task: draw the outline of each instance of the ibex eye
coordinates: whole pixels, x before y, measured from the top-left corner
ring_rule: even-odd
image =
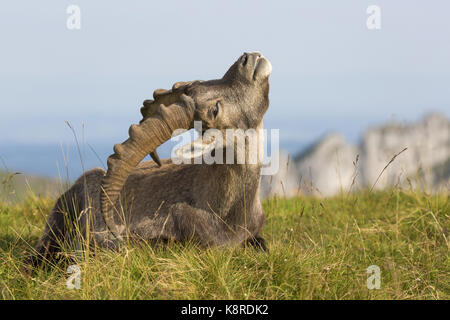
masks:
[[[219,107],[220,103],[218,102],[217,101],[213,110],[213,116],[216,117],[217,117],[219,111]]]

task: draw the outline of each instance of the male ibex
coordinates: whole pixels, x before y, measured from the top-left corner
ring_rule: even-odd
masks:
[[[226,129],[262,129],[264,116],[269,104],[268,96],[269,86],[268,78],[271,72],[271,63],[258,52],[244,54],[231,66],[222,79],[217,80],[176,83],[171,90],[156,90],[153,95],[155,100],[146,100],[141,110],[143,117],[139,125],[132,125],[129,130],[129,137],[125,142],[114,146],[114,154],[108,158],[108,171],[96,168],[84,173],[67,192],[58,199],[51,213],[43,235],[36,248],[37,254],[31,262],[49,258],[58,250],[58,242],[67,235],[68,229],[76,223],[85,236],[89,229],[90,241],[104,246],[115,245],[125,238],[152,241],[183,241],[191,239],[204,246],[246,243],[265,249],[264,241],[260,236],[265,219],[259,196],[261,162],[259,156],[256,164],[176,164],[170,159],[160,161],[155,149],[169,139],[177,128],[191,129],[196,121],[200,121],[205,129],[214,128],[225,134]],[[149,153],[155,161],[140,162]],[[223,144],[215,148],[224,148]]]

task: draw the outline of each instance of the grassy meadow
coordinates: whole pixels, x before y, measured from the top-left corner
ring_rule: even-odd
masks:
[[[0,202],[0,299],[450,299],[450,264],[449,255],[450,203],[448,194],[433,194],[395,189],[386,191],[364,191],[327,198],[301,197],[290,199],[276,198],[264,201],[267,220],[264,233],[269,249],[268,253],[245,247],[200,249],[194,245],[169,244],[166,248],[154,248],[144,245],[128,245],[117,251],[97,249],[77,261],[81,271],[81,289],[67,289],[67,264],[60,264],[50,268],[42,268],[30,277],[22,271],[24,259],[36,242],[44,227],[45,219],[54,203],[54,198],[31,196],[18,203]],[[369,276],[366,271],[370,265],[379,265],[381,289],[368,290],[366,283]]]

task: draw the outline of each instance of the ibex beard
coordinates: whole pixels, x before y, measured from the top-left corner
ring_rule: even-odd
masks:
[[[265,217],[259,196],[261,163],[259,155],[250,163],[246,161],[227,163],[177,164],[170,159],[160,160],[155,149],[169,139],[176,129],[187,130],[193,128],[195,122],[201,122],[203,130],[214,129],[225,135],[227,130],[259,130],[263,128],[263,117],[269,106],[269,77],[272,68],[270,62],[258,52],[243,54],[219,80],[181,82],[175,83],[171,90],[155,90],[152,100],[145,100],[141,111],[143,117],[139,124],[130,126],[128,140],[114,146],[114,153],[108,159],[108,171],[96,168],[86,172],[57,201],[51,212],[43,234],[36,247],[36,253],[29,261],[34,265],[53,258],[60,248],[60,243],[68,237],[69,230],[76,228],[89,245],[116,247],[129,238],[151,242],[183,241],[194,241],[201,246],[219,246],[246,243],[262,249],[267,249],[260,234],[265,222]],[[224,144],[214,143],[212,152],[225,154]],[[148,153],[154,160],[140,163]],[[211,147],[206,143],[204,150],[211,152]]]

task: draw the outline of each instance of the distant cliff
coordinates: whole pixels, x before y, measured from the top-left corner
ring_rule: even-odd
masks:
[[[396,185],[426,188],[428,190],[440,188],[448,188],[450,181],[450,120],[442,115],[433,113],[428,115],[417,123],[407,124],[390,123],[367,130],[363,135],[359,146],[350,145],[340,134],[330,134],[325,136],[295,157],[289,159],[288,155],[280,155],[280,171],[275,176],[263,176],[262,180],[261,191],[263,197],[268,197],[276,194],[288,197],[301,193],[313,194],[325,196],[336,194],[341,191],[346,192],[359,188],[366,187],[378,189]],[[395,158],[377,181],[379,175],[394,156],[406,148],[408,149]]]

